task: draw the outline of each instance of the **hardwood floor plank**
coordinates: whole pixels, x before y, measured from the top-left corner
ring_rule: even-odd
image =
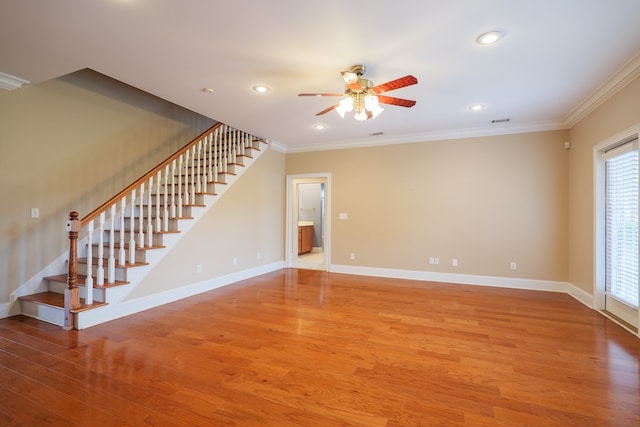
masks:
[[[0,425],[22,425],[289,426],[636,426],[640,424],[640,340],[566,294],[356,276],[307,270],[284,269],[82,331],[67,331],[20,316],[0,321]]]

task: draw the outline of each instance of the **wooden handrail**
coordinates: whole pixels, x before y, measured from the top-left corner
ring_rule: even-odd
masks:
[[[207,134],[213,131],[224,124],[218,122],[210,128],[203,132],[192,140],[182,148],[169,157],[121,191],[101,205],[82,219],[81,224],[82,227],[86,226],[89,222],[97,217],[111,206],[128,194],[142,183],[148,180],[152,176],[190,149],[195,144],[203,138]]]

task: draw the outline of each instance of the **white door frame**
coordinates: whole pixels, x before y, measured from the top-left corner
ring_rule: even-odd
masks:
[[[298,204],[296,186],[299,183],[321,182],[325,184],[324,192],[323,233],[323,247],[325,264],[324,269],[329,272],[331,248],[331,173],[313,173],[311,174],[301,174],[287,175],[286,190],[286,223],[285,264],[287,268],[292,268],[296,267],[298,230],[297,226],[298,220]]]
[[[593,294],[593,308],[599,311],[609,318],[613,321],[628,329],[626,325],[622,324],[616,319],[608,315],[605,310],[606,306],[605,261],[606,254],[605,247],[605,228],[604,223],[605,219],[605,170],[604,161],[602,155],[608,149],[629,140],[640,138],[640,123],[636,125],[607,139],[597,144],[593,148],[593,163],[594,179],[593,183],[594,201],[594,219],[593,272],[594,279]],[[640,326],[640,310],[637,313],[637,322],[631,322]],[[637,336],[640,337],[640,328],[638,328]]]

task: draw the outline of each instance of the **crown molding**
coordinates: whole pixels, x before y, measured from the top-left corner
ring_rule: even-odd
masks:
[[[14,90],[20,88],[22,85],[30,83],[29,81],[7,74],[0,72],[0,88],[8,90]]]
[[[567,128],[563,122],[559,121],[545,121],[517,124],[503,124],[494,126],[438,131],[415,134],[400,135],[381,137],[371,137],[358,139],[329,142],[324,142],[301,146],[287,147],[286,152],[293,153],[321,151],[356,148],[424,142],[457,139],[505,135],[523,133],[562,130]]]
[[[269,144],[270,147],[276,151],[283,153],[286,153],[287,151],[287,146],[277,141],[273,140],[268,140]]]
[[[640,76],[640,52],[639,52],[590,95],[571,111],[567,115],[564,120],[565,125],[568,129],[572,127],[623,88],[639,76]]]

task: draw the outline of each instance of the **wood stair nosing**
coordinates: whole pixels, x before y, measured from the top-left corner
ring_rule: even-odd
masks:
[[[189,220],[194,218],[191,216],[182,216],[180,217],[170,217],[166,219],[168,220]],[[127,222],[130,222],[131,216],[126,216],[124,217],[125,221],[125,226],[128,226]],[[183,205],[183,207],[190,207],[194,206],[199,207],[206,207],[206,205]],[[146,226],[146,222],[149,218],[149,216],[145,215],[142,217],[145,222]],[[134,216],[135,222],[137,223],[140,217],[138,216]],[[156,219],[156,215],[152,215],[150,219],[154,220]],[[124,231],[128,231],[130,230],[126,230]]]
[[[221,185],[227,185],[227,182],[220,180],[213,181],[207,181],[207,186],[212,186]],[[181,182],[180,187],[184,187],[192,184],[190,183]],[[173,194],[177,198],[180,194],[184,194],[183,190]],[[172,183],[161,183],[162,187],[166,186],[170,187]],[[196,195],[201,194],[209,194],[201,191],[196,191],[195,193]],[[178,187],[178,182],[174,182],[174,187]],[[157,195],[155,192],[151,194],[156,197]],[[168,195],[170,197],[173,195],[169,192]],[[163,193],[159,194],[162,198]],[[219,173],[218,175],[223,175],[224,174]]]
[[[123,265],[116,264],[116,269],[120,268],[121,269],[126,269],[144,266],[150,264],[146,262],[136,262],[132,264],[130,263],[126,263]],[[103,258],[102,264],[103,268],[108,268],[108,258]],[[82,264],[87,264],[87,257],[83,258],[78,258],[78,262]],[[98,266],[98,259],[93,256],[91,265]]]
[[[138,246],[136,243],[135,248],[136,251],[145,251],[149,250],[162,249],[167,247],[163,245],[145,246]],[[130,249],[130,245],[127,241],[122,247],[118,241],[113,243],[114,250],[118,250],[122,248],[126,250]],[[109,242],[103,242],[102,247],[108,249],[110,246]],[[97,248],[101,245],[98,243],[92,243],[92,247]]]
[[[156,231],[155,230],[151,233],[154,235],[175,234],[180,233],[180,230],[174,230],[162,231],[164,230]],[[130,230],[124,230],[125,236],[129,237]],[[114,234],[118,234],[122,231],[118,229],[114,229]],[[105,229],[104,232],[106,233],[110,233],[110,229]],[[130,239],[125,237],[125,241],[129,241]],[[134,233],[136,233],[140,230],[134,230]],[[118,240],[120,239],[115,239]]]
[[[115,283],[106,283],[100,286],[95,283],[96,278],[93,276],[94,282],[93,287],[96,289],[103,289],[121,286],[131,283],[127,281],[120,281],[116,280]],[[44,277],[45,280],[58,282],[61,283],[67,283],[67,274],[61,274],[57,275]],[[78,286],[86,286],[86,280],[87,276],[85,275],[78,274]]]
[[[197,168],[199,163],[200,169],[208,168],[211,167],[211,168],[220,167],[222,162],[215,162],[212,164],[209,163],[208,157],[204,158],[195,159],[193,166],[190,159],[188,164],[183,164],[183,168],[190,169],[194,167]],[[243,153],[237,153],[234,157],[246,157],[247,155]],[[244,167],[246,165],[238,163],[235,163],[236,165]],[[227,165],[235,164],[232,162],[228,162]],[[180,172],[177,170],[180,168],[176,168],[176,172]],[[229,161],[228,157],[226,160]]]

